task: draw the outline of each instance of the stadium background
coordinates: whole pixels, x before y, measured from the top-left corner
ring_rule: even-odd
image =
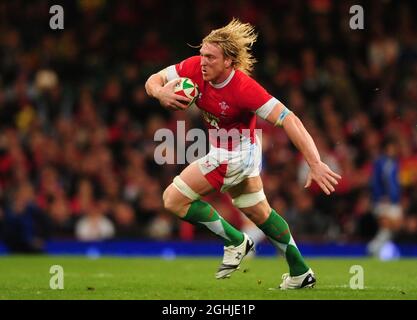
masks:
[[[315,186],[308,190],[303,189],[305,165],[283,131],[259,121],[259,127],[263,129],[263,173],[264,189],[271,203],[288,221],[296,240],[303,244],[365,244],[375,235],[378,226],[372,211],[371,177],[373,162],[381,153],[383,140],[393,136],[399,148],[401,202],[405,218],[394,240],[399,244],[417,242],[417,62],[416,2],[412,1],[338,1],[322,0],[300,1],[174,1],[61,1],[65,14],[64,30],[51,30],[49,8],[55,1],[0,1],[0,235],[3,251],[42,252],[50,241],[73,240],[91,241],[112,240],[215,240],[207,232],[182,222],[163,210],[161,198],[163,190],[184,165],[157,165],[154,161],[154,132],[160,128],[175,128],[177,120],[186,120],[187,128],[204,127],[198,112],[167,112],[145,94],[144,83],[150,74],[198,52],[186,44],[197,45],[211,29],[224,25],[233,17],[254,24],[260,36],[253,52],[258,61],[253,76],[301,118],[317,143],[324,161],[344,177],[333,196],[327,197]],[[240,228],[246,223],[227,197],[216,194],[208,198],[224,217]],[[349,29],[349,6],[360,3],[365,9],[365,30]]]

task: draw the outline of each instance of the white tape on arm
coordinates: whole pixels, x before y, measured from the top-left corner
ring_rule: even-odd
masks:
[[[165,69],[166,71],[167,80],[168,82],[174,79],[179,78],[179,76],[176,70],[175,65],[171,65]]]
[[[281,112],[276,122],[275,121],[275,126],[282,126],[283,124],[284,119],[289,115],[292,111],[291,111],[286,107],[284,107],[284,108]]]
[[[277,99],[273,97],[269,100],[263,105],[257,109],[255,113],[260,117],[265,120],[272,111],[275,105],[279,103],[279,99],[278,101]]]

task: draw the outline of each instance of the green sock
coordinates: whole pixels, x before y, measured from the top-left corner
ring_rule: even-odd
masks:
[[[297,276],[302,274],[306,272],[309,268],[306,264],[291,235],[287,222],[273,209],[272,209],[271,213],[267,220],[263,224],[258,226],[268,237],[271,242],[279,249],[284,253],[286,260],[289,266],[291,276]]]
[[[244,237],[243,233],[236,229],[219,215],[215,209],[209,204],[201,200],[197,200],[192,202],[190,207],[185,217],[182,218],[182,219],[195,225],[197,223],[205,225],[208,229],[224,240],[224,245],[229,246],[231,245],[236,246],[240,245],[244,241]]]

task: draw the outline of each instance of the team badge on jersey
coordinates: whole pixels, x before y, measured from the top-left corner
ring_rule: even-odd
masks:
[[[230,108],[230,106],[224,101],[223,101],[219,103],[219,105],[221,109],[221,114],[224,115],[226,114],[226,110]]]

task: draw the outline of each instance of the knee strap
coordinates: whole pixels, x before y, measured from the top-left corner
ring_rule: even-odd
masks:
[[[232,202],[235,207],[240,208],[245,208],[253,206],[267,198],[266,197],[262,188],[260,191],[252,193],[244,194],[232,199]]]
[[[180,177],[181,176],[176,176],[173,181],[173,184],[175,188],[185,196],[192,200],[198,200],[200,197],[200,195],[191,189]]]

